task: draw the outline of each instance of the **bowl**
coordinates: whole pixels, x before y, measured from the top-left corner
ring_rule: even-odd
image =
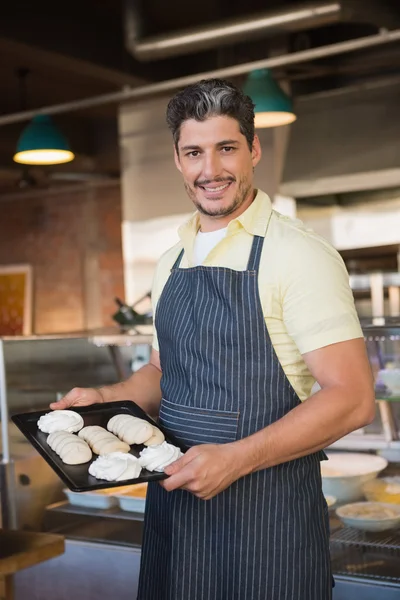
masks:
[[[368,482],[363,485],[363,489],[365,496],[368,501],[373,501],[400,505],[400,476],[393,476],[395,477],[377,478]]]
[[[113,497],[112,492],[108,489],[85,492],[74,492],[68,489],[63,490],[68,499],[69,503],[76,506],[103,509],[108,509],[118,505],[117,499]]]
[[[334,496],[339,504],[360,500],[364,498],[363,486],[366,482],[376,478],[380,472],[386,468],[388,461],[382,457],[370,454],[362,453],[339,452],[337,453],[327,453],[329,460],[321,462],[322,487],[324,495]]]
[[[325,498],[326,504],[327,502],[328,509],[331,509],[336,504],[337,500],[334,496],[326,495]]]
[[[396,396],[400,396],[400,369],[396,368],[390,369],[381,369],[378,373],[378,381],[382,382],[388,389],[392,395]]]
[[[378,502],[361,502],[357,503],[352,503],[342,506],[335,511],[337,515],[346,526],[366,531],[375,532],[385,531],[391,529],[395,529],[400,526],[400,506]]]
[[[120,508],[125,511],[132,512],[144,513],[146,501],[148,483],[143,483],[132,486],[128,489],[122,491],[116,495]]]

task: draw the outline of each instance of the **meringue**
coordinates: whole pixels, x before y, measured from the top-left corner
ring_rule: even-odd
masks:
[[[88,444],[84,440],[69,432],[63,431],[56,431],[51,433],[47,438],[47,442],[51,449],[59,455],[61,459],[65,464],[74,465],[86,463],[92,459],[92,452]]]
[[[40,417],[37,424],[38,428],[45,433],[51,433],[59,431],[76,432],[83,428],[84,422],[82,416],[76,412],[71,410],[55,410]]]
[[[99,455],[103,455],[117,452],[128,453],[130,450],[130,446],[126,443],[120,440],[119,438],[102,427],[94,425],[92,426],[87,426],[80,430],[78,436],[86,441],[89,445],[94,453]]]
[[[179,448],[165,441],[157,446],[149,446],[140,452],[139,461],[140,465],[150,471],[163,472],[165,467],[179,459],[183,454]]]
[[[165,436],[164,435],[158,427],[152,426],[153,428],[153,434],[149,439],[144,442],[144,445],[149,446],[154,446],[159,445],[165,440]]]
[[[93,475],[95,478],[110,481],[121,481],[131,479],[136,479],[140,475],[142,468],[137,458],[131,454],[119,452],[114,452],[109,454],[98,457],[89,467],[89,474]]]
[[[153,426],[146,420],[126,414],[117,414],[108,421],[107,428],[108,430],[117,436],[123,441],[129,444],[141,444],[145,442],[153,436]]]

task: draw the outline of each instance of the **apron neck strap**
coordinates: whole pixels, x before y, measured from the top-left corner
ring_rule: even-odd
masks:
[[[173,265],[172,269],[178,269],[180,264],[184,253],[184,249],[182,247],[182,249]]]
[[[251,251],[248,262],[247,270],[254,271],[258,272],[261,256],[264,241],[264,237],[258,236],[254,236]],[[182,249],[173,265],[172,269],[178,269],[184,253],[184,249]]]
[[[259,236],[254,236],[251,251],[248,262],[247,269],[249,271],[254,271],[258,272],[262,251],[264,240],[266,238]]]

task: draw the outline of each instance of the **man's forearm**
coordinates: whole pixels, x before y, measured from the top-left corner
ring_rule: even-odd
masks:
[[[130,376],[127,380],[113,385],[98,388],[105,402],[109,402],[121,400],[132,400],[140,406],[145,412],[154,417],[158,415],[161,398],[161,391],[160,386],[161,372],[154,364],[149,363],[141,368]]]
[[[260,431],[233,444],[240,461],[240,470],[242,475],[283,463],[313,453],[326,447],[350,432],[365,425],[372,420],[371,400],[355,403],[351,391],[332,389],[324,389],[308,399],[279,420]]]

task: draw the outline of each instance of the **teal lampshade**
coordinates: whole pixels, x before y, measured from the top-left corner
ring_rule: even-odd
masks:
[[[74,156],[70,149],[67,141],[63,135],[54,124],[50,116],[46,115],[38,115],[33,118],[23,131],[18,141],[16,153],[13,158],[15,162],[23,164],[40,165],[60,164],[72,161]]]
[[[259,128],[274,127],[289,124],[296,120],[296,116],[293,111],[293,107],[291,99],[280,87],[273,78],[268,69],[261,69],[250,72],[243,89],[244,93],[251,97],[255,105],[255,127]]]

